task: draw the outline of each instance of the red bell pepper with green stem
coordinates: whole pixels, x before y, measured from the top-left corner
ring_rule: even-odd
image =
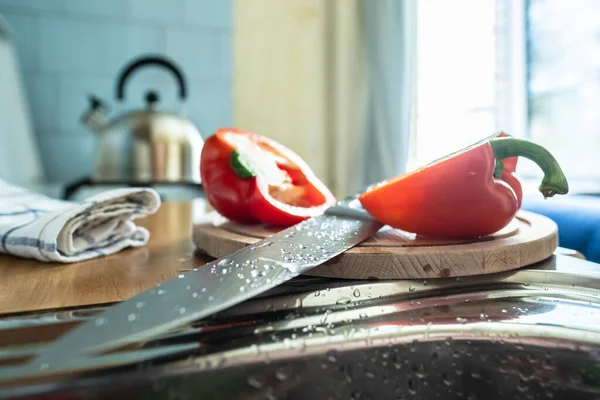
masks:
[[[521,183],[515,174],[518,161],[518,157],[510,157],[502,160],[496,159],[496,167],[494,176],[501,179],[509,184],[514,191],[517,197],[519,210],[521,208],[523,196],[522,186]],[[497,135],[498,138],[505,137],[512,137],[504,132],[502,132]]]
[[[360,195],[359,200],[367,211],[379,221],[392,227],[426,236],[462,239],[479,237],[494,233],[507,226],[519,210],[520,202],[517,194],[510,184],[494,174],[501,174],[496,168],[497,161],[517,157],[525,157],[537,163],[545,174],[539,189],[545,197],[551,197],[556,194],[566,194],[568,190],[567,180],[554,157],[544,148],[534,143],[509,137],[495,139],[439,161],[433,164],[391,180]]]
[[[321,214],[336,201],[333,195],[299,156],[281,144],[264,136],[233,128],[222,128],[205,141],[201,156],[201,172],[202,182],[208,201],[220,214],[233,221],[244,223],[261,223],[289,226],[311,217]]]

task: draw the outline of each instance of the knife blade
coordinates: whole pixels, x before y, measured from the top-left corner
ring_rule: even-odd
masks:
[[[207,317],[267,291],[331,259],[375,234],[383,225],[374,219],[363,209],[355,195],[333,206],[324,214],[307,220],[237,251],[229,256],[218,259],[156,286],[108,309],[59,338],[52,346],[44,349],[29,363],[27,367],[49,369],[60,368],[61,360],[72,357],[80,357],[106,351],[131,343],[148,339],[191,322]],[[457,154],[490,140],[494,134],[451,154]],[[433,164],[449,156],[445,156],[428,164]]]
[[[46,370],[61,366],[61,360],[110,350],[120,346],[150,338],[191,322],[211,315],[256,296],[325,262],[373,235],[383,226],[365,213],[360,214],[360,203],[354,199],[338,203],[335,213],[329,212],[302,222],[234,253],[189,271],[109,308],[61,337],[49,347],[41,351],[30,364],[33,369],[40,368]]]

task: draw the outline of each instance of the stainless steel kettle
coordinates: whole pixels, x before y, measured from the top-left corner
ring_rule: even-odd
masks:
[[[96,157],[92,179],[98,182],[157,183],[200,183],[200,155],[204,143],[199,131],[191,121],[179,114],[158,110],[159,95],[155,90],[149,90],[146,94],[146,109],[130,111],[111,120],[105,115],[107,108],[104,102],[92,95],[90,99],[90,107],[82,117],[82,122],[97,135],[98,141]],[[186,82],[182,73],[172,62],[164,58],[155,56],[144,56],[132,62],[123,69],[117,82],[116,97],[120,103],[125,99],[125,84],[134,72],[142,67],[153,65],[165,68],[173,74],[179,86],[179,99],[184,102],[187,97]]]

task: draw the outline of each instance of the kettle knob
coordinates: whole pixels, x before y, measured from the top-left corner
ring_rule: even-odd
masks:
[[[159,100],[159,96],[157,92],[152,90],[151,90],[147,92],[145,97],[148,109],[149,108],[153,108],[155,105]]]
[[[90,107],[90,111],[104,111],[108,110],[108,106],[107,105],[104,101],[97,97],[93,95],[89,96]]]

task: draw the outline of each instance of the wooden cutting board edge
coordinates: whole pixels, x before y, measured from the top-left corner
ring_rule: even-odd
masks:
[[[308,271],[306,275],[325,277],[351,279],[431,279],[495,273],[523,267],[543,260],[551,256],[558,246],[558,229],[554,221],[544,216],[526,211],[519,211],[515,220],[519,229],[514,229],[508,234],[477,242],[444,244],[429,244],[421,246],[357,246],[339,255],[326,263]],[[204,219],[193,226],[193,240],[198,250],[216,258],[224,256],[262,239],[264,235],[251,236],[224,229],[218,226],[223,220],[217,213],[206,215]]]

